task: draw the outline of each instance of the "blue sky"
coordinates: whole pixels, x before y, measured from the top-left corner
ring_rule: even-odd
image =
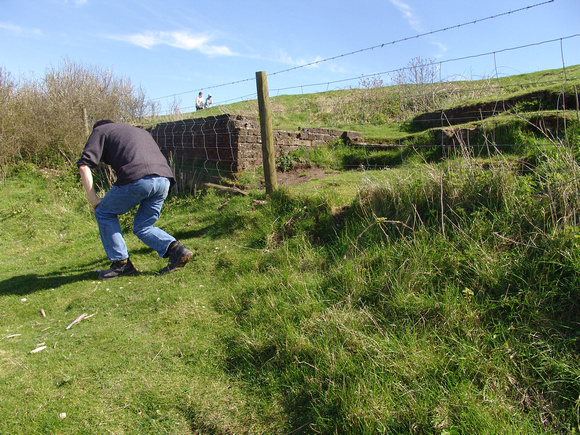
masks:
[[[568,38],[580,33],[580,0],[438,0],[319,0],[284,2],[269,0],[230,1],[162,0],[0,0],[0,66],[15,79],[42,77],[48,66],[59,67],[65,58],[84,65],[111,69],[116,76],[130,78],[133,84],[142,86],[148,97],[164,105],[176,100],[185,111],[191,111],[197,92],[212,93],[216,104],[255,97],[255,72],[267,71],[270,95],[308,93],[357,86],[360,77],[402,69],[415,56],[440,62],[441,77],[473,79],[517,74],[580,64],[580,36]],[[311,66],[281,72],[305,64]],[[390,74],[380,76],[387,83]],[[520,46],[530,47],[505,51]]]

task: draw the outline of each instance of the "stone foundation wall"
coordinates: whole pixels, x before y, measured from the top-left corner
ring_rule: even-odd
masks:
[[[183,166],[212,166],[232,173],[255,170],[263,165],[260,125],[257,119],[253,117],[232,116],[227,114],[219,116],[161,123],[152,128],[148,129],[166,157],[176,165]],[[304,147],[314,147],[323,145],[338,138],[358,144],[363,138],[360,133],[326,129],[301,129],[297,132],[274,131],[274,137],[276,158],[284,151],[288,152]]]

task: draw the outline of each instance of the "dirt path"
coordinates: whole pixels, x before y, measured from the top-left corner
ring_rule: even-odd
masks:
[[[278,184],[287,186],[301,184],[312,180],[313,179],[321,179],[334,174],[327,169],[314,166],[309,166],[307,167],[298,167],[288,171],[277,171]]]

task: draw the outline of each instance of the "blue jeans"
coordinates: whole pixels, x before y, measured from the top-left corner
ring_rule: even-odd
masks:
[[[158,253],[160,257],[164,256],[170,244],[177,239],[153,225],[159,218],[163,204],[169,192],[170,182],[166,177],[148,176],[123,186],[114,186],[109,190],[95,210],[95,217],[98,224],[101,240],[109,261],[117,261],[127,259],[129,256],[119,221],[118,216],[126,213],[138,204],[139,206],[134,218],[133,233],[143,242]]]

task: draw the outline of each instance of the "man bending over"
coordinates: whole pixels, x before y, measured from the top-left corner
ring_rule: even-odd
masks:
[[[130,211],[133,207],[138,206],[133,223],[133,233],[144,243],[158,253],[160,257],[170,259],[160,273],[169,273],[184,266],[193,257],[193,253],[168,233],[153,225],[159,218],[164,201],[174,180],[172,171],[152,136],[145,130],[125,124],[103,120],[96,123],[77,164],[80,172],[81,180],[89,201],[93,208],[103,246],[108,258],[112,263],[110,268],[99,273],[99,279],[108,279],[126,275],[131,275],[137,272],[130,260],[118,217]],[[102,199],[96,196],[91,169],[95,168],[100,162],[110,165],[117,175],[117,181]]]

